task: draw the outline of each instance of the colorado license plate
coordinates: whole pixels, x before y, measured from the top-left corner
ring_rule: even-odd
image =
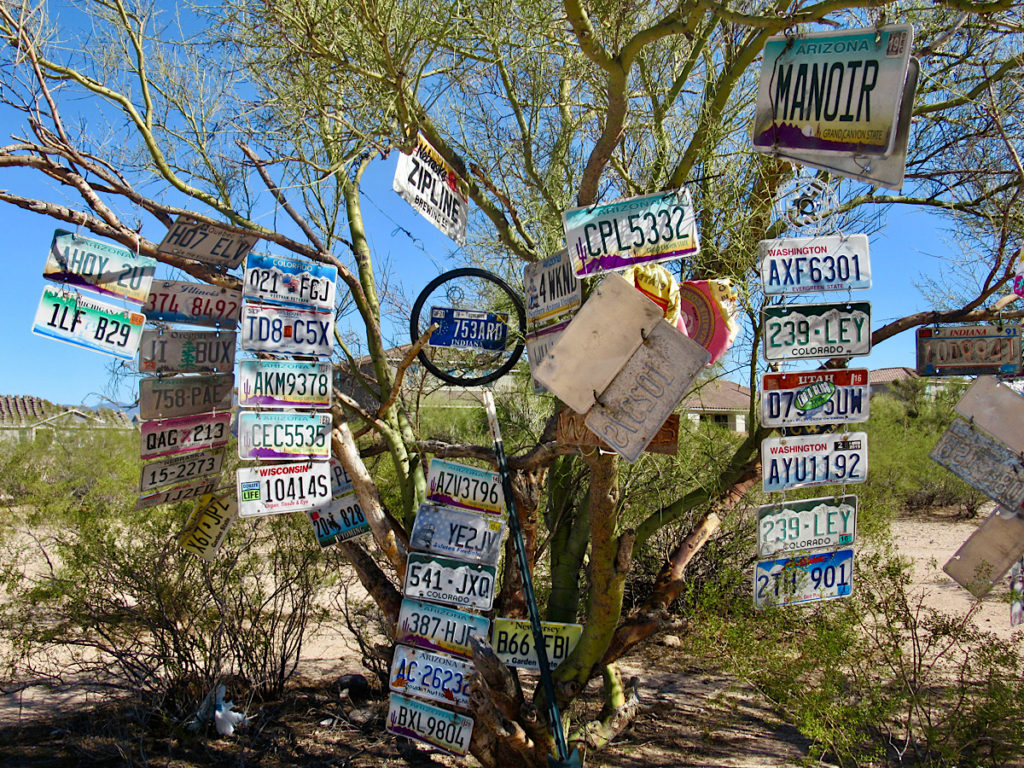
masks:
[[[410,545],[413,549],[494,565],[500,558],[505,531],[505,523],[493,516],[484,516],[473,512],[426,503],[419,506],[410,539]]]
[[[256,352],[267,352],[292,355],[329,356],[333,353],[333,322],[331,314],[308,309],[289,309],[257,304],[245,304],[242,315],[241,349]]]
[[[144,461],[162,456],[189,452],[226,445],[229,435],[230,413],[219,413],[143,422],[141,430],[142,442],[141,459]]]
[[[241,411],[238,417],[238,454],[240,459],[322,459],[326,461],[329,455],[332,418],[331,414],[313,414],[286,412],[265,413],[261,412]]]
[[[760,609],[770,605],[787,605],[840,598],[851,595],[853,572],[853,549],[836,551],[786,559],[768,560],[757,563],[755,569],[754,596],[755,606]]]
[[[869,354],[871,347],[871,322],[869,302],[829,304],[801,304],[782,307],[766,307],[763,311],[763,341],[765,356],[768,361],[796,359],[857,356]]]
[[[467,466],[441,459],[434,458],[430,460],[427,484],[428,488],[427,498],[442,505],[482,511],[493,514],[502,514],[504,507],[503,493],[500,478],[497,472]]]
[[[457,654],[467,657],[472,656],[471,637],[486,641],[490,622],[486,617],[427,602],[403,599],[398,620],[395,642],[431,650]]]
[[[324,363],[283,360],[246,360],[239,363],[238,405],[242,407],[292,407],[329,408],[331,403],[332,385],[332,366],[328,363]]]
[[[467,677],[473,670],[472,663],[459,658],[396,644],[390,673],[389,686],[391,691],[418,697],[465,709],[469,707],[469,688]]]
[[[308,515],[313,527],[314,533],[320,546],[325,547],[355,538],[370,532],[370,527],[363,513],[355,493],[351,493],[333,498],[328,510],[309,510]]]
[[[780,553],[809,549],[836,548],[854,543],[856,534],[857,497],[852,495],[848,496],[819,498],[762,506],[758,508],[758,557],[767,558]]]
[[[213,285],[180,281],[160,280],[155,282],[151,288],[145,311],[148,320],[206,326],[222,326],[233,327],[237,325],[242,304],[241,292]]]
[[[143,333],[139,354],[139,371],[146,373],[175,373],[179,372],[212,373],[232,371],[234,367],[236,335],[234,331],[181,331],[162,328],[154,329],[150,328]]]
[[[390,696],[388,716],[386,727],[388,732],[401,736],[424,742],[459,756],[465,756],[469,749],[474,723],[473,719],[393,692]]]
[[[761,277],[766,295],[793,294],[812,291],[832,291],[871,288],[868,237],[862,234],[845,236],[838,235],[807,238],[774,239],[761,241],[758,246]]]
[[[185,215],[179,215],[158,246],[158,252],[173,255],[180,256],[216,266],[237,267],[258,241],[258,237],[234,232],[223,228],[199,222]]]
[[[408,556],[404,589],[404,596],[414,598],[421,598],[486,611],[492,606],[495,583],[496,566],[476,564],[438,556],[414,553]]]
[[[140,492],[145,492],[163,486],[176,484],[221,473],[225,451],[221,448],[163,458],[143,465],[140,480]]]
[[[107,297],[122,298],[141,304],[146,302],[157,262],[153,258],[141,256],[122,247],[57,229],[54,234],[43,275],[49,280],[87,288]]]
[[[867,369],[842,369],[783,374],[767,373],[762,378],[762,425],[773,427],[864,422],[868,420],[870,400]]]
[[[979,374],[1015,374],[1021,372],[1021,324],[999,327],[986,325],[920,328],[916,331],[917,347],[917,373],[921,376],[972,375]]]
[[[208,494],[199,498],[178,540],[181,547],[206,561],[212,561],[237,516],[237,503],[233,492],[219,496]]]
[[[247,256],[243,286],[243,296],[255,301],[313,308],[323,311],[334,311],[337,267],[286,257],[251,253]]]
[[[227,411],[231,409],[234,384],[234,375],[230,373],[202,376],[185,376],[165,378],[143,378],[140,382],[140,419],[160,419],[192,415],[215,411]]]
[[[1024,463],[1021,456],[958,416],[949,426],[930,453],[931,458],[1008,510],[1018,510],[1024,503]]]
[[[135,509],[143,509],[164,504],[181,502],[214,493],[218,486],[218,482],[201,479],[189,483],[158,491],[139,497]]]
[[[434,347],[463,348],[499,351],[505,349],[508,330],[508,314],[443,307],[430,307],[430,322],[438,324],[439,328],[431,335],[428,345]]]
[[[491,644],[498,658],[508,666],[534,670],[539,670],[539,664],[530,621],[510,618],[494,618],[491,635]],[[541,626],[550,669],[554,669],[569,656],[581,637],[583,629],[582,625],[552,622],[542,622]]]
[[[308,464],[296,463],[239,468],[236,473],[237,496],[239,503],[239,517],[260,516],[290,512],[305,509],[312,511],[326,511],[331,502],[329,463],[325,462],[313,462]]]
[[[128,361],[134,357],[141,341],[145,318],[143,314],[125,309],[101,300],[90,298],[74,290],[45,286],[32,329],[33,333],[114,356]]]
[[[763,487],[766,492],[780,491],[795,488],[827,484],[861,483],[865,481],[868,467],[867,434],[862,432],[814,435],[764,439],[761,445]]]

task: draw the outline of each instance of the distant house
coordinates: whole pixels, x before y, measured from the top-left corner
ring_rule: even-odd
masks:
[[[54,404],[37,397],[0,395],[0,441],[11,442],[34,440],[41,431],[53,432],[80,429],[106,429],[129,430],[135,428],[132,419],[127,413],[119,410],[103,408],[95,410]]]
[[[745,432],[747,428],[747,419],[750,407],[750,392],[749,388],[723,378],[700,383],[680,402],[679,411],[693,423],[712,423],[736,432]]]
[[[895,382],[915,380],[920,378],[915,369],[907,367],[891,367],[872,370],[868,373],[870,395],[874,395],[882,393],[893,394],[893,386]]]

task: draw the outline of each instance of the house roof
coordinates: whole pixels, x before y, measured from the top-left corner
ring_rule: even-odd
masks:
[[[699,383],[682,401],[681,408],[688,411],[723,412],[746,412],[750,406],[750,390],[746,387],[723,378]]]
[[[0,428],[15,428],[54,423],[67,419],[80,423],[91,423],[97,426],[108,426],[128,428],[132,426],[131,417],[123,411],[106,408],[96,410],[75,408],[70,406],[57,405],[43,399],[31,396],[0,395]]]
[[[869,371],[869,384],[885,384],[897,381],[916,379],[920,378],[914,369],[906,367],[889,367]]]

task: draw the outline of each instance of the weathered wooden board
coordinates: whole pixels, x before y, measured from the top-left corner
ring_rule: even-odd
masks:
[[[570,410],[563,410],[559,415],[557,426],[556,439],[560,443],[582,447],[597,447],[610,453],[613,449],[586,426],[585,417]],[[647,446],[645,450],[650,453],[656,453],[675,456],[678,452],[680,421],[679,414],[672,413],[666,420]]]

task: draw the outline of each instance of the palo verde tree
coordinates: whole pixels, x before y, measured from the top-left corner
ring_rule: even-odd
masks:
[[[615,663],[658,630],[682,588],[686,568],[759,475],[758,445],[767,432],[755,419],[761,305],[754,272],[757,241],[782,233],[772,201],[800,170],[777,158],[752,153],[749,138],[760,53],[774,34],[908,22],[916,26],[914,52],[921,62],[906,183],[899,194],[844,180],[838,189],[847,230],[872,227],[888,205],[923,206],[941,216],[966,249],[950,265],[933,311],[905,317],[873,330],[874,344],[925,323],[988,319],[1006,286],[1021,239],[1024,25],[1013,0],[943,0],[921,5],[900,0],[582,2],[389,0],[224,0],[180,19],[142,0],[82,0],[79,23],[53,26],[43,8],[7,1],[0,6],[3,102],[25,117],[0,152],[0,168],[29,169],[63,191],[44,200],[18,193],[14,174],[0,200],[114,240],[210,283],[237,287],[238,278],[184,259],[158,254],[155,244],[179,212],[259,237],[266,247],[339,267],[341,308],[359,333],[337,339],[344,356],[338,365],[359,373],[375,408],[337,393],[332,448],[351,476],[373,531],[372,551],[357,542],[342,545],[364,585],[391,622],[397,618],[410,524],[425,491],[424,466],[430,456],[494,459],[485,447],[425,439],[401,385],[410,357],[395,370],[389,366],[381,320],[401,308],[389,295],[362,216],[360,186],[369,167],[423,135],[464,178],[473,207],[465,260],[512,274],[564,247],[560,212],[624,196],[688,186],[697,210],[702,252],[679,266],[681,278],[728,277],[739,287],[746,318],[745,357],[752,392],[748,435],[710,470],[710,479],[669,487],[671,500],[626,525],[619,459],[555,441],[557,406],[525,447],[512,456],[518,510],[535,560],[542,535],[550,582],[547,618],[584,623],[581,643],[555,673],[559,703],[566,706],[595,676],[604,678],[606,705],[599,719],[574,734],[598,747],[625,725],[632,710]],[[506,670],[491,667],[474,684],[474,753],[484,766],[543,765],[553,743],[536,701],[526,701]],[[624,583],[633,558],[662,529],[684,518],[696,521],[668,557],[642,605],[623,616]],[[523,615],[513,558],[507,557],[497,615]],[[385,457],[394,487],[380,488],[365,464],[368,456]],[[83,103],[93,115],[87,131],[76,117]],[[271,209],[279,212],[280,228],[266,224]]]

